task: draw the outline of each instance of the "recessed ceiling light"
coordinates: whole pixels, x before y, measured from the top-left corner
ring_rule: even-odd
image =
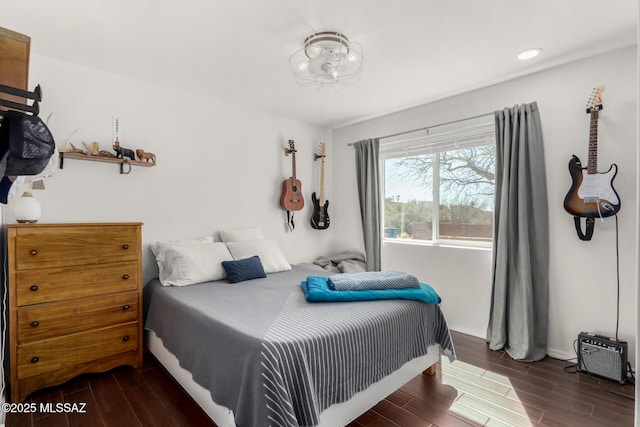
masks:
[[[533,58],[537,56],[542,52],[542,48],[531,48],[533,49],[528,49],[518,54],[517,58],[520,60],[525,60]]]

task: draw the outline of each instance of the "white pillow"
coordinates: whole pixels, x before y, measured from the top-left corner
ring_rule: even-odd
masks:
[[[223,242],[192,241],[163,246],[156,255],[156,259],[159,269],[159,278],[162,286],[183,286],[215,280],[225,279],[226,274],[222,266],[222,261],[230,261],[234,259]]]
[[[165,248],[171,246],[183,244],[198,243],[206,242],[213,243],[213,236],[205,236],[205,237],[189,239],[175,240],[171,240],[159,241],[151,244],[150,247],[154,255],[157,257],[160,252]]]
[[[260,227],[251,227],[247,228],[228,229],[220,231],[220,237],[223,242],[231,242],[253,240],[263,239],[264,237],[262,231]]]
[[[269,239],[260,239],[258,240],[251,240],[226,243],[235,260],[247,258],[256,255],[260,258],[266,273],[273,273],[283,271],[291,270],[291,266],[284,255],[276,241]]]

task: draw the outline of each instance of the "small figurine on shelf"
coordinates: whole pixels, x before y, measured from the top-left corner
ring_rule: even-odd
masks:
[[[69,147],[65,144],[64,152],[74,153],[87,154],[88,154],[86,151],[75,147],[72,143],[69,142],[68,145],[72,148],[67,148]]]
[[[83,143],[84,146],[86,150],[87,154],[94,156],[98,155],[99,149],[99,144],[97,141],[93,141],[91,146],[90,146],[84,142]]]
[[[113,146],[113,149],[116,153],[116,158],[120,158],[125,159],[123,158],[128,157],[132,160],[135,161],[135,155],[133,151],[133,150],[122,147],[120,147],[120,142],[116,139]]]
[[[156,158],[155,154],[148,152],[146,152],[142,149],[138,149],[137,148],[136,153],[140,161],[142,162],[147,161],[145,162],[150,162],[154,164],[156,163]]]
[[[99,157],[116,158],[116,155],[106,150],[99,150],[97,154],[98,158]]]
[[[61,146],[58,149],[59,152],[82,152],[83,150],[76,149],[71,142],[73,135],[79,131],[79,128],[76,128],[70,135],[67,139],[65,143]]]

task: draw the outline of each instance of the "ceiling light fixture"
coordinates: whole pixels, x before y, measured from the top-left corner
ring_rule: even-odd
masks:
[[[532,48],[521,52],[517,57],[520,60],[526,60],[531,59],[537,56],[542,52],[542,48]]]
[[[290,66],[299,85],[304,86],[316,85],[320,87],[328,85],[345,84],[355,84],[358,80],[363,67],[363,55],[361,45],[351,41],[343,34],[336,32],[320,32],[311,35],[305,39],[302,49],[293,53],[289,60]]]

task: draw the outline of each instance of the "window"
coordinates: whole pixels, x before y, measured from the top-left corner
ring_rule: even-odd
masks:
[[[381,140],[380,154],[384,164],[384,237],[392,239],[410,239],[418,241],[434,241],[445,240],[492,242],[495,183],[495,131],[492,115],[431,128]]]

